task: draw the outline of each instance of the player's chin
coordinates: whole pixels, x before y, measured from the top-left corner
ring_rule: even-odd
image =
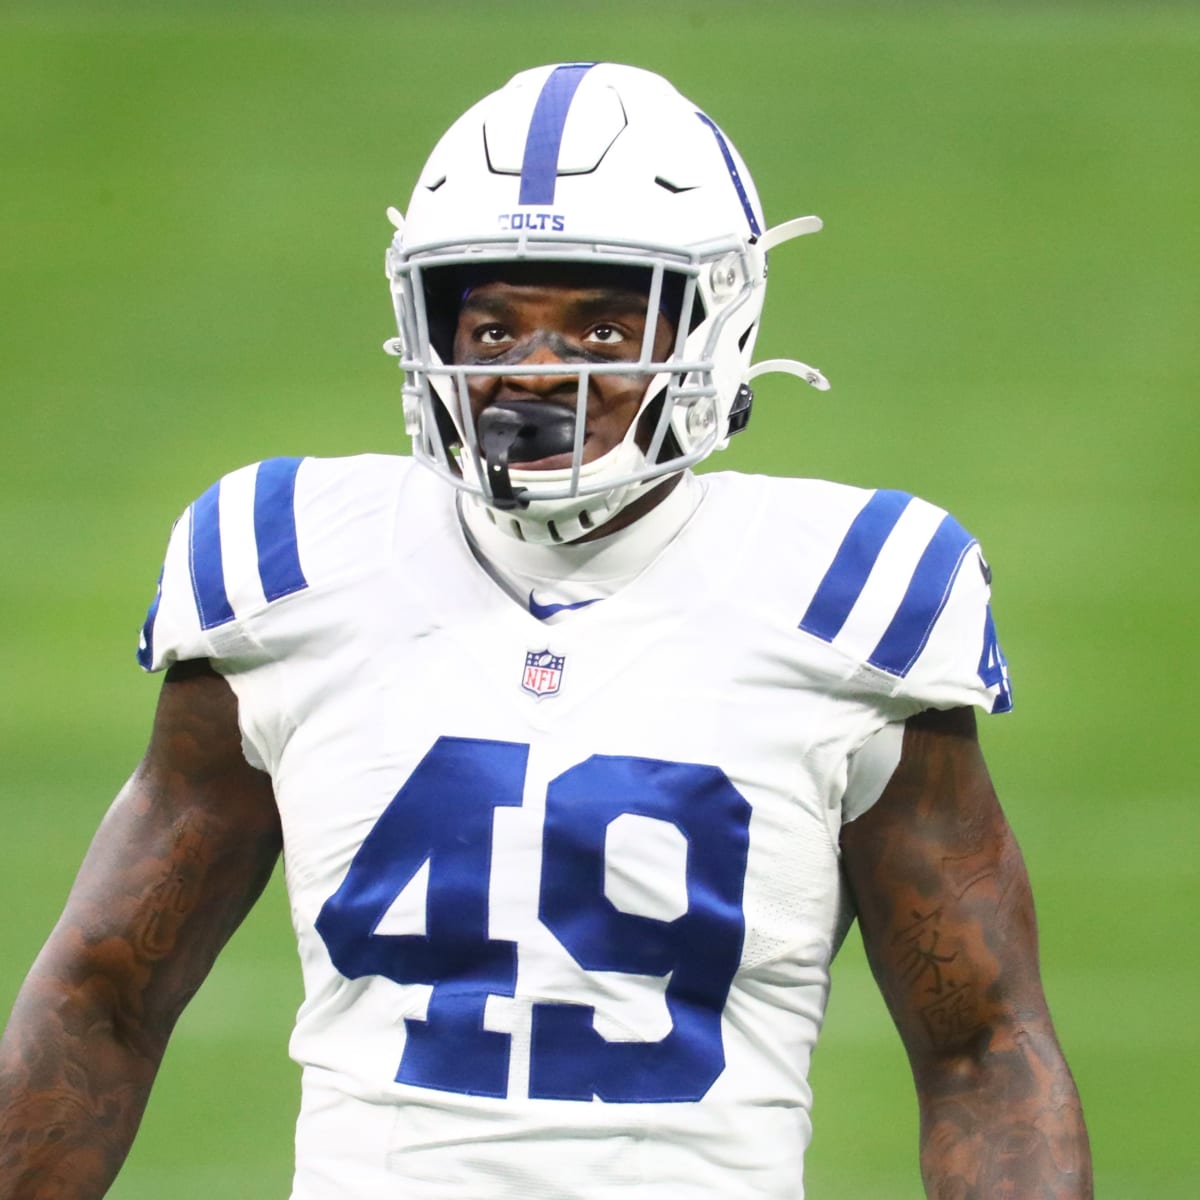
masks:
[[[573,454],[567,453],[547,457],[542,459],[526,462],[514,462],[509,464],[510,469],[525,471],[549,471],[570,469],[574,460]]]
[[[574,465],[574,454],[568,452],[530,461],[510,462],[510,469],[525,471],[543,471],[568,470]],[[582,461],[581,465],[586,465],[603,454],[605,449],[600,440],[593,438],[591,434],[586,434],[583,446]]]

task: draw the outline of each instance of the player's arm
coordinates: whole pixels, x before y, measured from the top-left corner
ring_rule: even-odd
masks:
[[[5,1200],[89,1200],[103,1196],[128,1152],[172,1028],[220,950],[262,891],[280,851],[281,834],[269,778],[247,764],[242,754],[235,699],[227,683],[203,661],[174,666],[163,683],[148,752],[103,821],[91,845],[61,917],[20,991],[0,1047],[0,1199]]]
[[[907,722],[901,760],[877,805],[842,829],[843,864],[854,895],[868,959],[910,1057],[920,1105],[922,1174],[929,1197],[961,1200],[1029,1197],[1080,1200],[1093,1196],[1088,1141],[1078,1094],[1053,1030],[1040,982],[1034,912],[1028,879],[1019,849],[997,801],[976,736],[973,712],[962,709],[921,714]]]

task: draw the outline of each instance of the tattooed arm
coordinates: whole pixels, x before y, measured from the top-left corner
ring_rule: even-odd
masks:
[[[1053,1030],[1040,983],[1032,897],[1020,852],[997,802],[977,740],[971,710],[923,713],[907,722],[901,761],[877,805],[842,830],[843,864],[854,895],[868,959],[909,1055],[921,1108],[921,1171],[930,1200],[1085,1200],[1093,1195],[1088,1142],[1078,1095]]]
[[[147,755],[106,815],[86,857],[61,918],[23,985],[0,1047],[0,1199],[5,1200],[93,1200],[104,1195],[129,1150],[172,1028],[218,953],[262,891],[278,856],[281,836],[269,778],[246,763],[241,751],[235,699],[226,682],[203,661],[173,667],[164,681]]]

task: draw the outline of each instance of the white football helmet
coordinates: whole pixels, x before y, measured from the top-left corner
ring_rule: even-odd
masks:
[[[823,389],[829,386],[818,370],[786,359],[750,365],[765,291],[767,250],[783,241],[822,228],[818,217],[802,217],[767,231],[752,179],[737,152],[716,124],[658,75],[624,65],[573,63],[526,70],[466,112],[442,138],[421,173],[406,216],[388,209],[397,231],[385,258],[400,334],[385,344],[405,373],[403,410],[415,457],[482,505],[501,530],[531,542],[570,542],[599,527],[644,491],[723,447],[749,418],[751,378],[768,370],[786,370]],[[466,285],[480,278],[502,279],[506,265],[516,263],[526,271],[578,263],[580,286],[605,271],[638,269],[647,298],[647,332],[636,362],[600,363],[588,358],[521,368],[520,374],[560,375],[578,380],[574,413],[558,408],[550,453],[513,453],[518,462],[570,451],[573,465],[559,470],[507,469],[510,447],[537,445],[543,431],[523,423],[534,405],[472,421],[467,388],[471,376],[514,374],[512,366],[454,364],[451,335]],[[590,463],[582,459],[590,380],[599,373],[624,373],[650,378],[639,412],[621,444]],[[655,361],[652,342],[658,311],[669,311],[678,331],[668,357]]]

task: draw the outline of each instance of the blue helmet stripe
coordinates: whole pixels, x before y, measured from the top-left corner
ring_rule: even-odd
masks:
[[[751,202],[727,142],[719,127],[703,112],[697,111],[696,115],[711,129],[715,137],[748,221],[752,235],[757,238],[762,232],[753,209]]]
[[[924,648],[934,624],[943,609],[963,561],[976,540],[953,517],[946,515],[920,558],[907,590],[891,622],[868,660],[873,665],[892,674],[903,677],[907,674]]]
[[[878,490],[873,494],[853,521],[800,623],[800,629],[830,642],[837,636],[862,592],[886,541],[912,498],[908,493],[891,490]]]
[[[220,482],[218,481],[199,497],[191,507],[189,538],[190,571],[193,593],[202,629],[207,630],[232,621],[235,615],[229,602],[225,587],[219,515]]]
[[[301,457],[269,459],[259,464],[256,477],[254,503],[254,525],[259,574],[265,598],[272,601],[305,589],[308,585],[299,561],[295,509],[295,483]]]
[[[549,205],[554,203],[560,146],[569,108],[583,77],[596,63],[574,63],[557,66],[547,79],[536,101],[526,141],[522,165],[519,201],[520,205]]]

